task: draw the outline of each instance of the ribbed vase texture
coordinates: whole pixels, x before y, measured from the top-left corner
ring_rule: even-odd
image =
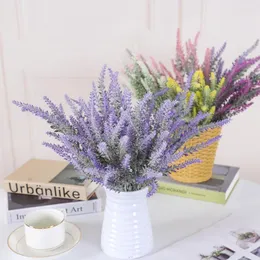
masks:
[[[121,259],[131,259],[141,257],[149,253],[153,247],[153,239],[151,223],[148,210],[146,196],[148,191],[148,187],[139,191],[118,193],[110,190],[106,190],[107,197],[102,230],[101,245],[103,252],[109,256]]]

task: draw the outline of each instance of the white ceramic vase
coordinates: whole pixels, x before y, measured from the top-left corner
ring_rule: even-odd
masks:
[[[123,192],[119,193],[110,190],[106,190],[106,197],[107,195],[101,239],[101,246],[104,253],[112,257],[122,259],[132,259],[141,257],[149,253],[153,247],[153,240],[152,229],[147,204],[147,197],[148,187],[141,190],[132,192]]]

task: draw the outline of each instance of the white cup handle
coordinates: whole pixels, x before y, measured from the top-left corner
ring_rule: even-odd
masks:
[[[64,218],[66,222],[67,214],[66,209],[64,208],[60,209],[59,210],[64,214]]]

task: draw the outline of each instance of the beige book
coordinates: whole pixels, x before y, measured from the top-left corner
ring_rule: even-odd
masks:
[[[90,181],[84,181],[83,177],[70,165],[64,161],[60,161],[36,159],[31,159],[7,177],[4,180],[4,188],[7,192],[21,194],[34,195],[46,197],[53,197],[70,199],[77,200],[87,200],[94,193],[98,186],[97,184]]]

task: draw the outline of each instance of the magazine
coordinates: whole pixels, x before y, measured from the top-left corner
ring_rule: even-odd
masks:
[[[234,213],[229,215],[212,226],[186,238],[181,241],[174,244],[169,248],[167,250],[172,252],[173,259],[184,260],[227,260],[225,259],[234,260],[260,260],[260,212],[255,209],[249,209],[245,211]]]

